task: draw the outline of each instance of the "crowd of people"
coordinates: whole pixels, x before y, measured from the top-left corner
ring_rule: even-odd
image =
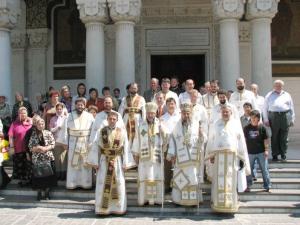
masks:
[[[160,80],[152,77],[150,89],[140,96],[137,82],[126,86],[127,96],[121,97],[118,87],[111,92],[110,87],[103,87],[100,97],[97,89],[91,88],[88,92],[83,82],[77,85],[77,95],[71,96],[70,86],[63,86],[59,92],[50,87],[45,101],[39,94],[33,107],[20,93],[16,93],[15,98],[16,102],[11,110],[5,100],[5,96],[0,96],[0,144],[3,139],[8,141],[13,163],[12,179],[18,179],[20,187],[29,186],[37,190],[37,200],[50,199],[50,190],[57,185],[57,180],[66,180],[66,189],[91,189],[95,184],[95,212],[102,215],[113,214],[125,214],[127,205],[124,170],[137,168],[137,203],[141,206],[148,204],[163,204],[166,193],[171,192],[173,203],[184,206],[196,206],[203,202],[202,187],[203,182],[211,182],[211,206],[214,211],[229,213],[237,212],[239,207],[238,192],[251,191],[251,186],[256,180],[258,165],[262,173],[264,190],[268,192],[272,188],[268,166],[268,158],[270,153],[273,161],[286,160],[289,127],[294,126],[295,116],[293,102],[289,93],[284,90],[284,83],[281,79],[274,81],[273,89],[264,97],[258,95],[258,84],[251,84],[251,90],[247,90],[243,78],[236,79],[236,91],[221,90],[217,80],[206,82],[199,91],[195,89],[194,81],[189,79],[184,82],[184,88],[179,87],[178,79],[174,77]],[[2,181],[1,187],[5,187],[10,180],[2,166],[4,159],[5,146],[3,146],[0,160]]]

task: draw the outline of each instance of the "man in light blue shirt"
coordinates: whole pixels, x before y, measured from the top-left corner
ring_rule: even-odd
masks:
[[[266,95],[265,100],[263,116],[264,122],[266,126],[270,126],[272,131],[272,136],[271,140],[272,152],[273,161],[278,161],[278,156],[279,154],[284,162],[286,159],[286,155],[288,144],[288,137],[289,127],[293,126],[295,121],[295,114],[293,101],[290,94],[283,90],[284,82],[281,80],[276,80],[273,85],[274,89]]]

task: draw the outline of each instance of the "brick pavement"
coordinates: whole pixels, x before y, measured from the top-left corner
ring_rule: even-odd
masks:
[[[120,217],[99,217],[95,216],[93,211],[74,210],[66,209],[32,208],[4,208],[0,208],[0,224],[3,225],[76,225],[124,225],[122,224],[131,225],[150,225],[154,224],[171,225],[195,225],[193,224],[202,225],[216,225],[220,224],[225,225],[300,225],[300,215],[276,214],[250,214],[252,215],[246,214],[226,215],[204,214],[178,218],[170,217],[166,214],[160,215],[156,218],[148,217],[145,215],[137,215],[131,214]]]

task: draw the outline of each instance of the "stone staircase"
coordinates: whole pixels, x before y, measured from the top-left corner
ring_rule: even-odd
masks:
[[[300,213],[300,160],[289,160],[286,162],[280,162],[276,163],[270,162],[269,166],[271,175],[272,187],[269,193],[263,191],[262,186],[262,181],[260,173],[257,182],[253,185],[250,193],[240,193],[240,208],[239,213],[255,214],[258,213]],[[0,191],[0,207],[33,207],[62,208],[92,210],[94,209],[94,190],[65,190],[65,182],[59,182],[58,187],[51,192],[51,200],[36,201],[36,192],[29,188],[19,188],[16,180],[13,180],[6,189]],[[195,207],[184,207],[178,206],[172,203],[170,194],[165,195],[164,209],[159,206],[151,206],[139,207],[137,204],[137,186],[136,171],[133,170],[126,172],[126,180],[128,212],[136,214],[149,214],[153,216],[163,213],[178,215],[186,215],[198,213],[207,213],[211,212],[210,205],[210,184],[206,183],[202,185],[203,191],[204,201],[199,208]],[[8,171],[12,168],[7,168]]]

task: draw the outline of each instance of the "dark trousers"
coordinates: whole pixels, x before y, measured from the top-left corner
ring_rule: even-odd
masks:
[[[272,133],[271,141],[272,153],[272,157],[276,156],[281,155],[281,157],[285,156],[287,151],[288,143],[289,123],[287,115],[287,113],[286,113],[269,112],[269,120]]]

